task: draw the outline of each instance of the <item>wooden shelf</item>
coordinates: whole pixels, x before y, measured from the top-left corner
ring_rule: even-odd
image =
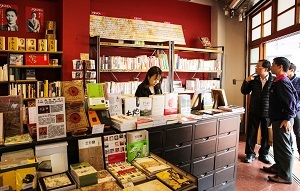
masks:
[[[13,68],[62,68],[62,66],[60,65],[55,66],[53,65],[11,65],[8,67]]]
[[[124,43],[125,44],[120,43],[108,42],[100,42],[100,46],[112,47],[116,47],[133,48],[150,49],[167,50],[169,50],[169,46],[157,45],[140,45]],[[174,49],[175,51],[190,52],[210,53],[223,53],[223,51],[216,49],[218,48],[204,49],[195,48],[181,47],[176,47],[175,45]]]
[[[11,50],[0,50],[0,53],[7,53],[5,54],[10,53],[12,53],[19,54],[17,53],[22,54],[26,53],[35,54],[61,54],[64,52],[60,51],[23,51],[15,50],[17,51]]]
[[[0,84],[6,84],[10,82],[7,81],[0,81]]]
[[[28,101],[35,100],[37,98],[23,98],[23,101]]]
[[[36,80],[13,80],[15,81],[10,81],[10,83],[33,83],[38,81]]]

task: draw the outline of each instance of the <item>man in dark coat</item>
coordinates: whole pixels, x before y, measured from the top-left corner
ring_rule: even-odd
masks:
[[[246,143],[245,152],[246,156],[244,160],[245,163],[251,163],[255,158],[256,154],[254,150],[257,140],[257,134],[260,125],[261,133],[261,146],[259,150],[259,155],[257,159],[267,164],[272,164],[268,156],[269,151],[270,147],[268,144],[268,127],[270,123],[269,116],[269,90],[271,86],[272,82],[274,78],[270,72],[271,65],[269,61],[265,60],[261,60],[256,64],[255,73],[246,78],[243,82],[241,89],[241,93],[245,95],[250,94],[250,101],[248,121],[247,125],[246,138]]]

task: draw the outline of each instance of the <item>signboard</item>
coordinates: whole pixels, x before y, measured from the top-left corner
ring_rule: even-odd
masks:
[[[102,16],[90,15],[90,37],[99,36],[100,38],[120,40],[144,41],[157,42],[174,41],[175,44],[185,45],[185,41],[183,33],[182,26],[174,24],[140,20],[132,19],[118,18]]]

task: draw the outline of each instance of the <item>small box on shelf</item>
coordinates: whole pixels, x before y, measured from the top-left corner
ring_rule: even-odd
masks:
[[[5,50],[5,37],[4,36],[0,36],[0,50]]]
[[[49,54],[25,54],[25,64],[28,65],[49,65]]]
[[[47,46],[48,48],[47,43],[47,39],[38,39],[38,51],[47,51]]]
[[[31,38],[27,38],[26,41],[26,51],[36,51],[36,39]]]
[[[18,37],[8,37],[8,50],[10,50],[14,51],[18,50]]]
[[[18,50],[21,51],[25,51],[25,38],[18,38]]]

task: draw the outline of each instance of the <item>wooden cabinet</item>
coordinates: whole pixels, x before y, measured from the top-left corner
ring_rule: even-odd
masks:
[[[161,157],[179,167],[187,172],[189,172],[198,178],[198,190],[230,190],[234,189],[236,176],[237,161],[240,120],[240,113],[217,116],[213,118],[200,120],[194,124],[184,125],[177,124],[173,125],[169,125],[148,129],[150,142],[150,151],[155,153],[159,152]]]

